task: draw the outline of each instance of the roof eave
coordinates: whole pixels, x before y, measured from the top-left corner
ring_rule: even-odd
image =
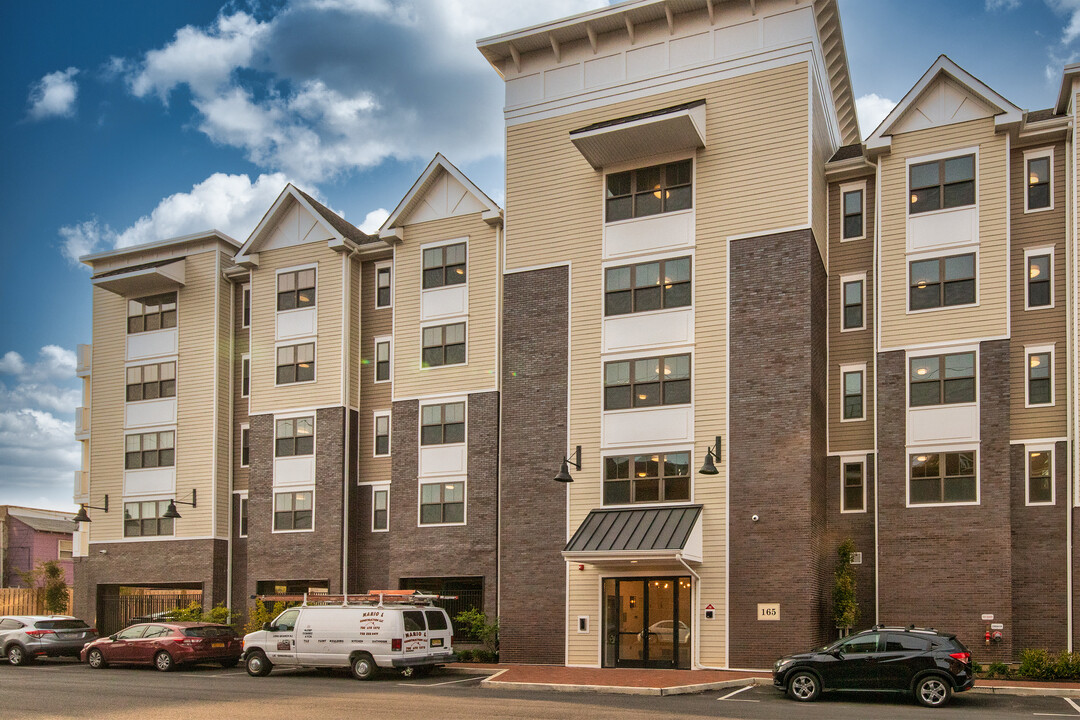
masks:
[[[216,229],[210,230],[167,239],[83,255],[78,258],[79,262],[91,266],[99,260],[110,259],[136,254],[150,250],[155,250],[213,239],[218,239],[235,248],[241,248],[241,243],[222,232]]]
[[[1073,63],[1064,65],[1062,79],[1057,102],[1055,106],[1055,113],[1060,114],[1067,113],[1072,94],[1072,87],[1073,81],[1080,78],[1080,63]]]

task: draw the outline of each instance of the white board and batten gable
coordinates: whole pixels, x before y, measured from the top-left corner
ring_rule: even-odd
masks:
[[[330,240],[333,236],[314,215],[298,203],[293,203],[289,209],[285,211],[284,215],[269,232],[261,245],[259,250],[270,250],[304,244],[311,242]]]
[[[1020,123],[1024,117],[1022,110],[959,66],[945,55],[941,55],[874,131],[865,143],[868,153],[888,151],[894,135],[993,117],[996,130],[1004,130]]]
[[[502,209],[439,152],[433,159],[379,230],[380,239],[400,241],[404,236],[402,230],[405,226],[429,221],[480,213],[483,220],[493,226],[502,225]]]

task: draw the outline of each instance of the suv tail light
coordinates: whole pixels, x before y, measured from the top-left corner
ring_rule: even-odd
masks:
[[[393,638],[391,642],[391,651],[402,651],[402,638]]]
[[[25,631],[26,635],[36,638],[40,638],[46,635],[50,634],[54,634],[54,630],[42,630],[38,629],[36,630],[31,630]]]
[[[953,653],[950,653],[950,657],[959,661],[964,664],[970,664],[971,656],[970,652],[957,652]]]

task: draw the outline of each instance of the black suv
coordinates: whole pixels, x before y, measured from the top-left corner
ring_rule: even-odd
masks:
[[[840,691],[911,692],[918,703],[930,707],[940,707],[948,701],[952,693],[965,691],[974,686],[974,679],[970,652],[955,636],[932,629],[875,626],[817,650],[783,657],[774,664],[774,685],[787,691],[791,698],[800,701],[814,701],[824,691]]]

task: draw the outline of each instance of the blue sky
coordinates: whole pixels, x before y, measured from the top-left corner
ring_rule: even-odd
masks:
[[[605,5],[605,0],[279,0],[264,2],[105,0],[40,0],[0,6],[0,156],[3,160],[0,200],[7,221],[0,274],[0,502],[71,509],[72,472],[79,464],[79,446],[72,438],[74,408],[80,404],[80,384],[74,376],[74,347],[91,341],[88,270],[73,261],[77,255],[216,227],[243,241],[287,181],[295,182],[362,227],[378,226],[437,150],[443,153],[500,203],[503,199],[501,82],[475,49],[474,39]],[[865,135],[942,52],[1023,108],[1038,109],[1054,104],[1063,63],[1080,60],[1080,0],[839,0],[853,82]]]

